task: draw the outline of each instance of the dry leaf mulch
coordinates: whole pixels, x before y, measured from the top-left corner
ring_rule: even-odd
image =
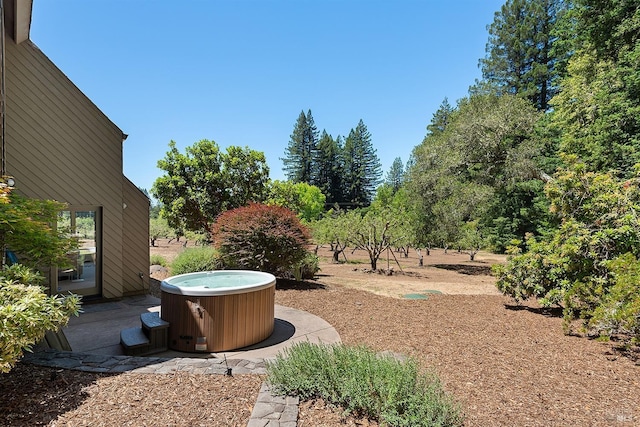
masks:
[[[382,296],[351,288],[310,283],[305,286],[282,286],[276,293],[276,303],[308,311],[333,324],[346,344],[365,344],[378,351],[388,350],[416,357],[427,368],[435,369],[442,379],[445,389],[456,397],[466,411],[466,426],[610,426],[623,427],[640,425],[640,368],[632,355],[620,352],[611,344],[563,334],[560,318],[553,312],[545,312],[534,306],[515,306],[506,297],[486,295],[432,295],[426,300],[404,300]],[[102,375],[19,364],[10,374],[0,374],[0,425],[101,426],[198,426],[246,426],[262,380],[259,376],[194,375],[183,373],[164,375],[134,374]],[[300,404],[299,426],[377,426],[375,422],[341,417],[340,412],[321,401]]]
[[[563,335],[562,319],[552,312],[547,313],[534,306],[515,306],[507,297],[484,295],[432,295],[426,300],[404,300],[376,295],[352,288],[335,287],[302,290],[298,289],[277,291],[276,303],[308,311],[323,318],[335,327],[345,344],[365,344],[379,351],[390,350],[415,357],[427,368],[435,369],[444,383],[444,387],[457,398],[465,410],[468,426],[640,426],[640,367],[631,355],[618,352],[611,343],[602,343],[582,337]],[[299,412],[301,425],[340,425],[322,423],[323,417],[329,417],[326,405],[313,403]]]
[[[0,374],[0,426],[166,426],[246,426],[258,394],[262,378],[256,375],[239,375],[231,377],[220,375],[198,375],[180,372],[169,374],[139,374],[127,373],[112,375],[40,367],[19,363],[9,374]]]

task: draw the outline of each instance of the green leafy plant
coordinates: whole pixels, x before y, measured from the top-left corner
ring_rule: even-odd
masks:
[[[283,181],[275,180],[268,186],[265,204],[272,205],[283,206],[288,208],[295,212],[302,221],[309,222],[318,219],[323,213],[326,200],[325,196],[318,187],[302,182],[294,183],[290,181]]]
[[[627,253],[611,261],[607,265],[613,276],[613,284],[594,312],[589,324],[594,330],[606,337],[619,334],[625,337],[631,337],[632,344],[640,344],[640,293],[637,286],[640,282],[640,263],[634,255]]]
[[[308,255],[307,247],[309,240],[309,232],[301,223],[297,216],[289,209],[278,206],[259,204],[249,204],[248,206],[227,211],[221,214],[212,228],[211,234],[214,241],[214,245],[219,252],[221,260],[225,268],[231,269],[235,268],[264,271],[280,276],[285,275]]]
[[[9,267],[5,267],[0,274],[0,340],[0,372],[8,372],[21,357],[25,351],[31,351],[33,345],[43,339],[47,330],[55,330],[66,325],[71,315],[79,315],[80,299],[77,295],[59,296],[47,296],[37,284],[42,282],[43,278],[40,274],[22,265],[15,264]]]
[[[159,265],[165,267],[169,266],[168,265],[166,258],[158,254],[152,254],[150,257],[150,265]]]
[[[551,203],[551,210],[560,218],[560,225],[557,230],[538,240],[532,237],[528,238],[522,252],[519,247],[511,249],[511,256],[507,265],[496,269],[498,289],[518,301],[533,297],[545,306],[558,305],[563,307],[566,331],[571,330],[573,319],[582,319],[583,329],[604,333],[608,330],[615,330],[624,323],[619,318],[616,328],[603,326],[625,311],[615,309],[622,306],[640,316],[640,309],[626,293],[634,270],[623,271],[619,260],[640,256],[640,222],[636,214],[640,206],[640,178],[621,181],[611,174],[590,172],[573,157],[567,156],[568,168],[557,175],[556,180],[547,185],[546,191]],[[634,314],[629,312],[622,317],[628,318]],[[632,328],[627,330],[631,333],[638,333]]]
[[[0,203],[0,247],[8,247],[19,256],[21,263],[33,268],[47,268],[52,265],[64,265],[68,262],[67,253],[77,247],[77,240],[65,236],[68,229],[51,227],[58,221],[58,212],[65,208],[65,204],[54,201],[30,199],[12,193],[7,197],[3,198],[4,203]]]
[[[189,248],[181,251],[171,264],[171,272],[175,275],[196,272],[218,270],[221,266],[217,252],[212,246],[204,246],[200,247]]]
[[[421,371],[416,361],[412,359],[401,361],[391,356],[377,354],[366,347],[353,347],[342,345],[327,346],[302,342],[293,346],[277,356],[267,367],[268,381],[278,392],[289,395],[297,395],[304,399],[320,397],[331,403],[342,407],[346,413],[370,418],[391,426],[459,426],[463,424],[464,417],[458,404],[443,391],[440,381],[435,374]]]
[[[10,188],[6,186],[0,189],[0,248],[9,247],[18,254],[22,263],[3,268],[0,274],[0,372],[8,372],[25,351],[29,351],[35,343],[41,340],[48,330],[55,330],[67,324],[70,315],[78,315],[80,299],[75,294],[64,297],[46,295],[44,289],[38,285],[45,279],[35,268],[47,268],[53,265],[64,265],[67,261],[66,254],[78,245],[76,240],[65,237],[64,230],[59,231],[51,225],[56,223],[59,211],[66,205],[54,201],[29,199],[12,193]]]
[[[291,275],[298,281],[306,279],[312,279],[315,275],[320,269],[318,256],[310,252],[306,254],[304,259],[297,264],[292,268]]]
[[[172,229],[208,233],[217,216],[225,210],[240,207],[251,201],[262,200],[269,174],[269,170],[264,153],[252,150],[247,147],[229,146],[224,153],[215,141],[201,140],[186,148],[184,154],[179,151],[174,141],[170,142],[165,158],[158,161],[158,168],[164,171],[163,175],[156,179],[150,192],[161,204],[161,215]]]

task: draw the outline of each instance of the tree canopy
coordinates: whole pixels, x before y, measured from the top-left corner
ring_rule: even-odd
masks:
[[[343,152],[344,163],[343,170],[344,193],[345,201],[352,204],[365,206],[369,204],[380,181],[381,173],[381,165],[371,141],[371,135],[363,121],[361,119],[357,126],[351,130],[345,141]]]
[[[559,76],[558,64],[562,62],[567,54],[563,51],[561,43],[554,45],[558,38],[555,26],[566,10],[566,0],[507,0],[500,11],[496,12],[493,23],[488,27],[489,37],[486,49],[488,55],[480,61],[484,82],[495,88],[500,92],[521,96],[529,100],[539,109],[545,111],[549,108],[549,101],[555,94],[558,88],[557,83]]]
[[[549,50],[559,71],[555,94],[549,101],[551,109],[537,120],[530,139],[540,151],[535,162],[544,181],[544,194],[540,194],[541,182],[523,181],[517,184],[518,191],[528,191],[530,200],[539,200],[509,213],[503,208],[513,202],[511,198],[502,198],[503,205],[488,216],[497,220],[497,214],[504,215],[502,223],[520,223],[537,215],[545,204],[549,206],[548,221],[518,240],[509,250],[512,255],[507,266],[498,271],[498,285],[502,291],[518,300],[535,297],[544,305],[558,305],[563,308],[566,329],[570,330],[575,318],[583,319],[583,331],[606,335],[623,333],[637,344],[640,339],[640,302],[637,291],[639,273],[637,222],[640,118],[640,2],[628,0],[575,0],[556,3],[568,13],[556,16],[553,45],[558,48]],[[543,0],[507,1],[506,6],[534,7]],[[511,38],[525,45],[526,36],[514,32]],[[518,94],[527,95],[527,90],[517,89]]]
[[[389,170],[385,178],[385,184],[390,186],[394,192],[398,191],[402,186],[404,182],[404,175],[405,171],[404,166],[400,157],[396,157]]]
[[[202,140],[187,148],[184,153],[180,153],[174,141],[170,142],[166,157],[158,162],[158,167],[165,173],[154,182],[151,192],[162,204],[161,214],[172,228],[190,231],[208,233],[216,217],[224,211],[245,205],[252,201],[261,201],[264,196],[265,187],[268,180],[269,172],[264,154],[250,149],[233,146],[228,147],[226,152],[222,152],[214,141]]]
[[[319,139],[310,109],[307,114],[302,111],[297,120],[283,159],[285,173],[288,179],[295,183],[302,182],[319,187],[326,198],[326,202],[331,205],[366,206],[370,203],[377,186],[381,181],[381,165],[372,142],[372,137],[362,119],[351,131],[343,142],[341,135],[334,138],[324,129]]]
[[[286,175],[289,180],[295,183],[302,182],[313,184],[317,181],[317,176],[318,170],[316,162],[318,139],[318,132],[310,109],[306,115],[302,110],[296,122],[283,158],[284,170]]]
[[[307,222],[319,219],[324,211],[326,199],[318,187],[303,183],[294,183],[290,181],[284,181],[274,180],[268,187],[265,202],[268,205],[275,205],[288,208],[297,214],[300,219]]]
[[[541,143],[533,137],[533,132],[540,113],[527,101],[511,95],[489,95],[472,95],[460,100],[456,110],[449,113],[448,124],[436,132],[428,133],[421,145],[416,147],[413,153],[414,161],[409,173],[407,185],[412,199],[420,201],[422,205],[424,243],[433,243],[447,247],[459,240],[463,224],[478,219],[484,228],[488,228],[497,249],[504,248],[505,242],[515,237],[523,238],[526,232],[536,231],[536,223],[540,218],[528,217],[516,224],[510,218],[518,216],[522,209],[531,204],[533,194],[520,191],[523,183],[533,180],[539,180],[541,163],[536,160],[542,153]],[[439,120],[440,115],[436,115],[433,120]],[[543,186],[534,187],[539,192]]]

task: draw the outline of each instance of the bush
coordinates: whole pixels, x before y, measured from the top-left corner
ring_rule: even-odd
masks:
[[[543,306],[560,305],[563,309],[565,331],[570,331],[574,319],[582,319],[583,330],[604,334],[609,330],[638,335],[639,331],[616,316],[627,318],[640,317],[640,306],[629,292],[634,277],[639,275],[632,269],[622,270],[623,260],[633,263],[640,255],[640,221],[636,213],[640,207],[640,176],[620,182],[613,174],[588,172],[581,164],[573,162],[568,169],[559,173],[555,181],[550,182],[545,189],[551,203],[551,210],[557,214],[560,221],[559,228],[537,240],[531,237],[527,239],[524,252],[514,247],[507,265],[496,269],[498,289],[518,301],[534,296]]]
[[[320,270],[318,256],[310,252],[308,252],[303,260],[293,267],[290,273],[292,277],[299,281],[307,279],[313,279],[316,273]]]
[[[187,249],[179,253],[172,263],[171,266],[171,273],[175,275],[195,272],[216,270],[221,268],[221,266],[215,249],[209,246],[205,246],[201,247],[196,247]]]
[[[612,273],[614,284],[595,311],[589,325],[597,332],[606,336],[617,335],[621,334],[623,338],[629,337],[632,344],[640,344],[640,294],[637,289],[640,282],[640,263],[632,254],[628,253],[609,262],[608,266]]]
[[[286,350],[267,366],[268,381],[276,391],[289,395],[298,395],[303,399],[322,398],[331,403],[341,406],[346,412],[380,421],[391,426],[459,426],[463,424],[463,417],[460,407],[442,389],[439,379],[432,373],[421,373],[417,363],[412,359],[402,362],[390,356],[381,356],[364,347],[348,347],[343,345],[329,346],[301,342]]]
[[[47,296],[41,287],[36,285],[42,281],[42,276],[19,264],[15,264],[9,267],[5,267],[0,274],[0,339],[0,372],[8,372],[21,357],[24,351],[30,351],[33,345],[43,339],[47,330],[55,330],[66,325],[70,316],[79,314],[80,298],[74,294],[66,297],[54,296]]]
[[[304,259],[308,252],[306,248],[309,238],[309,233],[292,211],[283,207],[258,204],[251,204],[247,206],[227,211],[219,216],[212,228],[212,237],[216,248],[219,252],[220,258],[225,268],[265,271],[280,276],[285,275]]]
[[[150,265],[159,265],[165,267],[168,265],[166,258],[158,254],[152,254],[150,257]]]
[[[68,261],[68,252],[77,248],[77,240],[68,236],[69,230],[50,226],[58,221],[58,213],[65,208],[64,204],[55,201],[30,199],[11,192],[9,197],[0,198],[0,239],[0,247],[8,247],[17,254],[22,264],[34,269],[48,268],[52,265],[65,265]]]

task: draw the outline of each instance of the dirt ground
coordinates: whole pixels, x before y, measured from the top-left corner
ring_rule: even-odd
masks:
[[[437,291],[446,294],[469,294],[500,295],[495,286],[495,281],[491,274],[491,265],[506,262],[506,256],[482,252],[476,255],[474,261],[470,261],[469,254],[450,250],[446,253],[441,249],[433,249],[428,256],[422,249],[423,266],[419,267],[419,254],[410,249],[406,258],[403,253],[394,251],[385,251],[379,259],[377,265],[378,273],[371,273],[370,261],[366,251],[347,249],[339,258],[340,264],[332,263],[332,253],[328,246],[318,247],[317,253],[321,267],[316,278],[318,282],[328,285],[341,285],[366,290],[376,294],[397,297],[409,294]],[[151,253],[161,256],[170,263],[180,251],[184,250],[181,242],[170,242],[165,239],[157,242],[155,247],[151,248]]]
[[[424,368],[434,370],[440,377],[446,390],[456,398],[466,414],[465,426],[610,426],[623,427],[640,425],[640,367],[637,353],[583,337],[564,335],[559,310],[542,310],[533,303],[519,306],[496,292],[490,273],[491,264],[504,261],[503,257],[481,253],[473,263],[466,254],[436,250],[424,258],[425,267],[418,267],[418,257],[413,251],[406,259],[397,254],[400,267],[389,253],[390,275],[367,272],[369,266],[364,251],[346,252],[348,262],[335,265],[327,248],[319,248],[321,270],[316,279],[300,283],[279,280],[276,292],[276,303],[310,312],[326,320],[334,326],[345,344],[364,344],[378,351],[390,351],[417,358]],[[180,426],[245,426],[261,380],[258,376],[194,376],[177,374],[170,376],[124,374],[110,376],[41,368],[20,364],[12,373],[0,376],[0,425],[99,426],[123,425]],[[299,426],[377,426],[373,421],[341,417],[340,411],[319,400],[300,404]],[[182,246],[164,241],[150,251],[172,259]],[[209,405],[197,395],[200,389],[207,390]],[[420,294],[426,299],[401,298],[408,294]],[[386,253],[377,266],[387,270]]]

